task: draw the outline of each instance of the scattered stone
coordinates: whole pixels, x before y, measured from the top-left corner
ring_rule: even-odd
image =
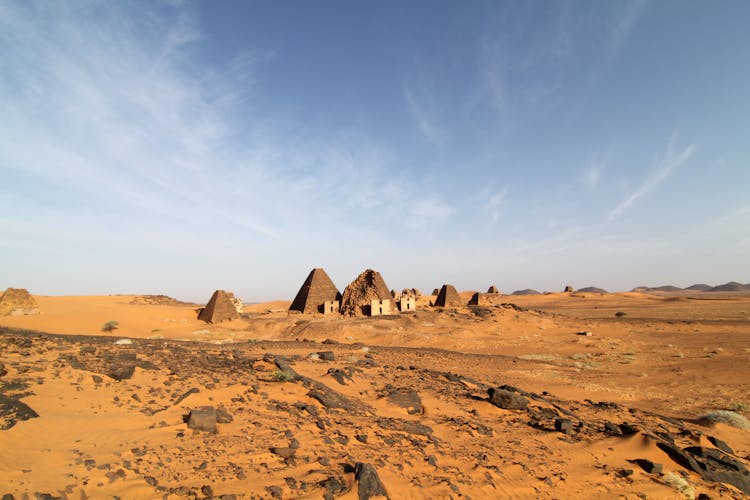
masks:
[[[334,497],[339,496],[348,491],[349,489],[344,482],[342,482],[338,477],[330,476],[317,484],[325,489],[324,496],[324,500],[333,500]]]
[[[217,411],[212,407],[205,407],[203,408],[191,410],[183,419],[188,425],[187,428],[212,433],[217,433]]]
[[[279,499],[283,498],[283,491],[281,487],[277,486],[268,486],[265,488],[271,496],[273,498]]]
[[[392,418],[380,418],[377,422],[378,426],[384,429],[404,432],[415,435],[431,436],[433,432],[432,428],[426,425],[416,422]]]
[[[628,436],[636,434],[639,432],[639,429],[635,426],[625,423],[623,423],[619,425],[619,429],[621,432],[623,436]]]
[[[588,331],[580,331],[576,333],[576,335],[590,337],[593,335],[592,332]]]
[[[92,379],[94,383],[98,384],[103,382],[103,380],[101,376],[97,375],[92,375]]]
[[[631,462],[636,464],[641,467],[644,471],[648,473],[657,475],[662,473],[663,468],[662,464],[656,463],[650,460],[646,459],[636,459],[631,461]]]
[[[605,421],[604,426],[604,428],[605,432],[611,435],[618,436],[622,436],[623,434],[619,426],[609,421]]]
[[[558,432],[561,432],[565,434],[571,434],[573,431],[573,423],[570,419],[560,418],[556,418],[554,422],[555,428]]]
[[[733,449],[725,442],[719,439],[712,436],[708,436],[708,440],[717,448],[729,454],[734,454]]]
[[[524,396],[504,389],[488,388],[489,400],[493,405],[503,409],[514,410],[525,410],[528,405],[528,400]]]
[[[293,448],[287,447],[272,447],[269,451],[285,460],[287,460],[291,458],[295,455],[297,450]]]
[[[105,374],[115,380],[120,381],[132,378],[136,365],[137,357],[135,352],[119,352],[112,360],[108,370]]]
[[[320,351],[322,352],[317,352],[317,354],[320,360],[327,361],[333,361],[335,360],[335,356],[333,351]]]
[[[355,478],[358,484],[358,500],[368,500],[373,497],[380,496],[384,496],[390,499],[388,494],[378,475],[377,471],[372,465],[365,463],[357,463],[355,466]]]

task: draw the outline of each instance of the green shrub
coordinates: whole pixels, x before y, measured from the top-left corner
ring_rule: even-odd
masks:
[[[114,320],[109,320],[111,321],[107,321],[102,327],[100,331],[109,333],[119,328],[119,322]]]

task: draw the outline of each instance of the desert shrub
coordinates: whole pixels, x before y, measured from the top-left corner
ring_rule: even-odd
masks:
[[[615,314],[615,316],[619,318],[621,317],[626,316],[626,313],[622,311],[617,311]]]
[[[275,380],[282,382],[285,382],[290,381],[293,379],[293,375],[285,371],[281,370],[275,370],[272,374]]]
[[[110,320],[105,323],[104,324],[101,329],[102,332],[111,332],[119,328],[119,322],[114,320]]]
[[[743,416],[733,411],[721,410],[716,410],[699,417],[698,421],[713,423],[720,423],[742,429],[746,430],[750,429],[750,422]]]
[[[743,401],[731,401],[726,405],[726,410],[737,412],[745,412],[750,410],[750,405],[749,405]]]

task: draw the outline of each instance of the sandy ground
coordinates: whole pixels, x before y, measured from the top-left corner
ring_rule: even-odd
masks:
[[[366,498],[374,483],[356,464],[372,464],[389,498],[691,498],[703,492],[713,498],[743,498],[743,468],[750,459],[750,431],[726,425],[707,426],[696,417],[717,410],[731,410],[741,418],[750,408],[750,297],[734,294],[558,294],[501,297],[511,305],[443,310],[426,307],[430,297],[421,299],[417,312],[377,318],[349,318],[289,313],[285,301],[246,306],[242,319],[210,326],[197,320],[194,305],[146,305],[136,296],[78,297],[36,297],[42,315],[0,318],[0,415],[0,492],[23,498],[45,493],[64,498],[302,498]],[[716,450],[716,437],[733,448],[720,467],[706,458],[714,477],[673,450]],[[189,429],[183,417],[203,406],[221,410],[215,433]],[[529,403],[524,409],[500,408],[491,402],[487,390],[506,386]],[[663,466],[661,472],[647,472],[635,459],[648,459]],[[735,476],[717,476],[731,459]],[[119,329],[104,334],[102,326],[114,319]],[[556,421],[570,420],[571,430],[556,429]]]

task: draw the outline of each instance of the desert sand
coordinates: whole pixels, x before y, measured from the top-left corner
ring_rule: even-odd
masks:
[[[0,317],[0,493],[19,498],[475,498],[699,498],[742,498],[750,494],[750,430],[738,428],[750,409],[750,295],[739,293],[566,293],[504,297],[493,307],[431,308],[433,297],[419,297],[417,312],[370,318],[288,312],[291,301],[247,305],[240,319],[211,325],[197,319],[197,305],[138,296],[66,297],[35,296],[41,315]],[[731,425],[698,418],[719,410],[734,419]],[[101,332],[107,321],[118,321],[117,330]],[[460,292],[466,302],[474,292]]]

